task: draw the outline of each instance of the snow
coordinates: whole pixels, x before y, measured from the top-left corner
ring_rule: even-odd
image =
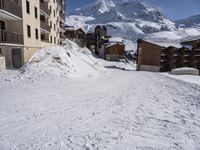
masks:
[[[199,70],[194,68],[186,67],[180,67],[182,68],[177,68],[172,70],[171,73],[171,74],[178,75],[199,75]]]
[[[92,56],[87,49],[82,49],[74,43],[67,40],[64,47],[48,47],[43,49],[36,54],[25,68],[19,70],[6,70],[0,73],[0,149],[5,150],[9,149],[13,150],[36,149],[48,150],[83,149],[91,150],[94,149],[100,149],[119,150],[124,149],[147,150],[155,150],[159,149],[166,150],[173,149],[198,150],[200,146],[200,86],[171,78],[162,74],[134,71],[135,65],[130,63],[126,64],[114,62],[108,62]],[[65,77],[59,75],[64,71],[71,71]],[[31,69],[34,73],[26,75],[26,69]],[[91,78],[84,75],[92,73],[95,77]],[[78,74],[73,72],[73,68],[77,70]]]
[[[174,75],[166,73],[162,73],[165,75],[171,78],[177,79],[188,83],[200,85],[200,76],[192,75]]]
[[[100,72],[103,72],[102,65],[98,63],[98,61],[93,57],[91,52],[86,48],[81,48],[73,42],[67,39],[64,43],[64,47],[47,47],[37,52],[31,59],[28,64],[24,66],[20,71],[24,74],[21,76],[25,76],[31,78],[38,78],[38,76],[45,76],[46,74],[50,74],[55,76],[64,77],[74,77],[72,78],[78,77],[82,77],[80,76],[86,77],[86,76],[90,78],[97,77]]]

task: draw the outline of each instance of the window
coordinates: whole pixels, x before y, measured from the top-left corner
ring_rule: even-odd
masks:
[[[5,30],[5,22],[0,20],[0,30]]]
[[[52,43],[52,36],[50,36],[50,43]]]
[[[0,57],[2,54],[2,49],[0,47]]]
[[[55,16],[55,9],[54,11],[54,18]]]
[[[50,5],[50,13],[52,13],[52,7]]]
[[[38,38],[38,29],[35,29],[35,36],[37,40]]]
[[[50,21],[50,28],[52,28],[52,21]]]
[[[26,10],[29,15],[30,13],[30,2],[27,0],[26,1]]]
[[[38,18],[38,14],[37,7],[35,7],[35,18]]]
[[[31,37],[31,28],[28,24],[27,26],[27,33],[28,37]]]
[[[54,37],[54,44],[56,44],[56,37]]]

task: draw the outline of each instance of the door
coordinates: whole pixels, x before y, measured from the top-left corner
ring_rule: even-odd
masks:
[[[21,49],[19,48],[13,48],[12,51],[12,62],[13,68],[21,68],[22,66],[22,58]]]

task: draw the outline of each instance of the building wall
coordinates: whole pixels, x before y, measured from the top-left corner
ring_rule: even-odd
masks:
[[[51,21],[52,22],[52,26],[50,35],[49,39],[51,39],[52,36],[52,43],[55,44],[59,44],[59,17],[58,2],[57,4],[56,0],[50,0],[49,3],[49,10],[51,7],[51,14],[49,20],[49,25]],[[55,16],[54,14],[55,11]],[[55,29],[54,27],[55,25]]]
[[[106,60],[113,61],[117,61],[124,56],[125,47],[126,46],[117,44],[106,48],[106,54],[105,52],[106,58]]]
[[[143,69],[141,68],[142,64],[144,66],[151,66],[157,67],[155,66],[160,66],[160,61],[161,51],[161,47],[144,41],[140,41],[139,43],[138,41],[138,64],[137,69],[139,70]],[[144,68],[146,67],[142,67]]]

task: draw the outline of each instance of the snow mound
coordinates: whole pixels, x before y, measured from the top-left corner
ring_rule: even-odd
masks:
[[[102,72],[104,68],[101,64],[99,60],[92,56],[92,54],[89,50],[85,48],[81,48],[76,44],[72,41],[66,40],[63,47],[56,47],[52,46],[46,47],[38,51],[31,59],[28,64],[23,67],[22,69],[23,77],[25,76],[31,78],[35,77],[42,76],[46,77],[47,76],[66,77],[84,77],[82,76],[94,77],[98,76],[98,74]]]
[[[171,72],[171,74],[176,75],[199,75],[199,70],[194,68],[185,67],[181,68],[173,69]]]

